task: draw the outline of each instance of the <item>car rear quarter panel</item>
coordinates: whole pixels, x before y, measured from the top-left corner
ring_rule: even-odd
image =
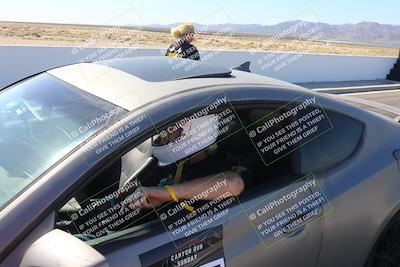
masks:
[[[363,266],[372,248],[388,222],[400,210],[400,174],[398,166],[393,154],[396,149],[400,148],[400,125],[393,121],[382,116],[374,114],[340,103],[334,105],[326,104],[338,112],[345,113],[364,123],[365,127],[362,139],[356,152],[345,162],[326,172],[314,174],[320,179],[321,185],[330,199],[333,208],[331,212],[324,217],[324,232],[323,243],[318,266]]]

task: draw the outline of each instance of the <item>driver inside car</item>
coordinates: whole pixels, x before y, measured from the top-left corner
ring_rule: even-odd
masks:
[[[189,121],[179,122],[174,125],[169,127],[153,138],[152,145],[153,156],[158,159],[158,165],[160,168],[161,177],[157,186],[143,187],[137,190],[143,190],[139,206],[137,199],[127,199],[124,206],[134,206],[141,209],[150,209],[160,207],[163,203],[172,201],[177,202],[184,200],[189,200],[196,196],[201,196],[201,200],[207,201],[219,198],[227,198],[240,195],[244,189],[244,182],[241,175],[246,168],[236,165],[226,157],[222,159],[214,154],[219,130],[218,123],[218,116],[214,114],[193,119]],[[192,207],[186,205],[185,209],[192,211]],[[209,190],[212,188],[218,188],[218,190]]]

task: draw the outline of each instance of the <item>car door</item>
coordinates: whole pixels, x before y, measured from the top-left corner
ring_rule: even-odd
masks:
[[[308,94],[288,100],[271,104],[271,98],[264,101],[256,101],[254,105],[248,101],[239,108],[244,109],[249,108],[248,118],[242,118],[246,130],[262,163],[257,165],[258,172],[266,173],[257,178],[269,180],[264,183],[258,181],[241,202],[241,206],[244,211],[241,215],[230,219],[224,224],[224,249],[226,257],[227,266],[316,266],[321,247],[323,228],[323,216],[331,210],[330,202],[322,189],[316,176],[312,172],[301,173],[299,168],[301,161],[300,148],[309,142],[316,139],[333,128],[325,114],[323,119],[315,119],[325,112],[316,101],[297,113],[263,131],[265,126],[276,118],[305,103],[314,96]],[[310,126],[318,125],[320,131],[315,131],[305,123],[312,121],[316,122]],[[297,134],[291,135],[291,130],[296,131]],[[268,139],[279,141],[274,143]],[[281,171],[290,169],[292,171]],[[285,149],[285,145],[290,148]]]
[[[224,224],[224,233],[226,237],[224,240],[224,249],[226,257],[227,266],[243,266],[247,264],[252,266],[292,266],[296,263],[299,266],[315,266],[320,250],[323,227],[323,221],[320,219],[323,214],[322,205],[316,204],[312,210],[304,211],[304,214],[298,215],[292,215],[301,210],[301,207],[297,208],[290,213],[296,202],[285,203],[285,205],[270,211],[265,211],[270,207],[273,202],[287,194],[294,189],[304,186],[316,180],[311,177],[305,177],[300,181],[284,187],[279,187],[274,189],[257,198],[242,203],[243,207],[249,212],[230,220]],[[312,198],[314,193],[310,189],[301,196],[302,199]],[[299,218],[303,218],[302,222],[295,226],[296,222]],[[293,225],[293,228],[287,229],[288,225]]]

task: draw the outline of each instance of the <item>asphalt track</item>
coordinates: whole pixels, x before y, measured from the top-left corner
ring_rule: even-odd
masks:
[[[332,82],[322,82],[300,83],[298,85],[318,92],[345,96],[355,106],[385,115],[390,117],[395,118],[400,116],[400,81],[384,80],[367,80],[363,81]],[[357,103],[353,102],[354,99]]]
[[[375,91],[369,92],[356,93],[344,94],[344,95],[352,97],[358,98],[388,105],[393,107],[400,108],[400,89],[396,89],[398,90]]]

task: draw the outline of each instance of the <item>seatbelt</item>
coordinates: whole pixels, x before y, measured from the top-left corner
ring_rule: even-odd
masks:
[[[185,163],[185,161],[182,161],[178,164],[173,182],[173,184],[178,184],[181,182],[183,170]],[[171,185],[167,185],[163,187],[166,189],[173,200],[174,202],[178,203],[180,202],[178,198],[176,196],[173,190],[170,186]],[[194,210],[194,208],[192,206],[188,205],[184,202],[181,202],[180,204],[182,208],[186,209],[189,212],[193,212]]]
[[[183,161],[181,161],[178,165],[176,171],[174,179],[174,184],[178,184],[181,183],[182,175],[185,162]]]
[[[181,183],[183,170],[184,166],[184,161],[181,161],[181,162],[177,164],[176,173],[175,171],[175,175],[173,178],[172,174],[169,174],[168,178],[162,178],[159,182],[159,186],[165,187],[163,186],[177,184]]]

